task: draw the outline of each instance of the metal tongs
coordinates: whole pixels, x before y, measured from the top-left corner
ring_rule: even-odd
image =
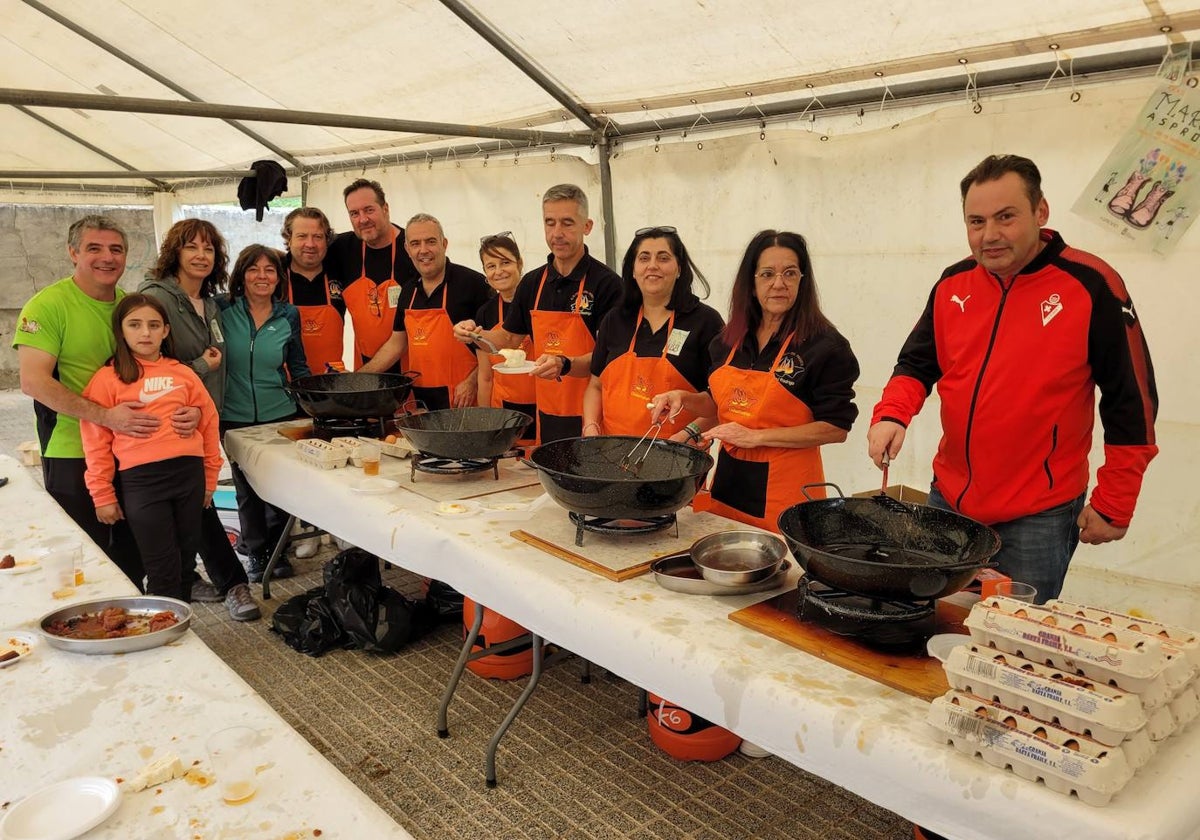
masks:
[[[473,342],[484,345],[492,354],[498,355],[502,355],[499,348],[494,343],[483,337],[482,332],[473,335]]]
[[[652,450],[662,429],[663,421],[659,421],[651,425],[620,462],[620,469],[637,476],[643,463]],[[666,418],[666,422],[671,422],[677,416],[678,411]],[[645,449],[638,457],[637,452],[644,443]],[[654,404],[648,402],[647,407],[651,408]]]

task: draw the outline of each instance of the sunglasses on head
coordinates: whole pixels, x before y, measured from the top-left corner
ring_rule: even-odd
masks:
[[[672,226],[653,226],[639,229],[635,231],[635,237],[643,236],[656,233],[665,234],[673,234],[677,233],[677,229]]]
[[[484,245],[493,240],[500,239],[507,239],[511,240],[513,237],[513,231],[503,231],[498,233],[486,235],[480,238],[480,245]]]

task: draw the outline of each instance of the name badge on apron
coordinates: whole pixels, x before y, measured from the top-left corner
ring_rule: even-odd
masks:
[[[387,303],[388,307],[394,309],[398,307],[398,303],[401,290],[399,285],[392,285],[387,290]]]
[[[668,337],[666,345],[666,353],[670,355],[678,355],[681,351],[691,331],[687,331],[676,329],[672,329]]]

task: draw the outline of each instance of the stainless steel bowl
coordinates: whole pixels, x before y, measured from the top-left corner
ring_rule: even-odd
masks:
[[[785,559],[775,573],[764,579],[753,583],[734,585],[720,585],[704,579],[699,570],[692,561],[688,551],[659,558],[653,561],[650,567],[656,581],[663,588],[684,594],[714,596],[735,596],[768,591],[783,586],[787,581],[787,573],[791,567],[791,563]]]
[[[182,636],[189,629],[192,612],[189,604],[176,599],[159,596],[136,596],[100,599],[75,603],[48,613],[41,618],[38,625],[43,639],[51,646],[69,652],[87,654],[108,654],[132,652],[158,647]],[[52,622],[69,619],[87,613],[94,613],[110,607],[121,607],[129,613],[148,616],[168,609],[180,619],[177,624],[155,632],[121,638],[88,640],[66,638],[49,633],[45,628]]]
[[[698,540],[691,546],[690,552],[693,563],[700,571],[705,580],[722,585],[738,585],[756,582],[774,575],[787,553],[787,546],[781,538],[769,533],[754,531],[729,531],[709,535]]]

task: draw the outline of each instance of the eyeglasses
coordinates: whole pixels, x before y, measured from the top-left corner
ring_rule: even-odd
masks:
[[[480,238],[480,245],[484,245],[492,240],[504,238],[512,240],[513,236],[513,231],[502,231],[497,233],[486,235]]]
[[[374,287],[367,291],[367,297],[368,307],[372,314],[377,317],[381,316],[382,312],[377,287]]]
[[[643,236],[654,233],[669,234],[673,234],[677,233],[677,229],[672,226],[654,226],[650,227],[646,227],[636,230],[634,234],[635,237]]]
[[[795,267],[791,267],[777,273],[774,269],[764,269],[755,273],[755,277],[762,282],[770,284],[779,276],[787,284],[794,284],[799,282],[803,275],[801,271]]]

